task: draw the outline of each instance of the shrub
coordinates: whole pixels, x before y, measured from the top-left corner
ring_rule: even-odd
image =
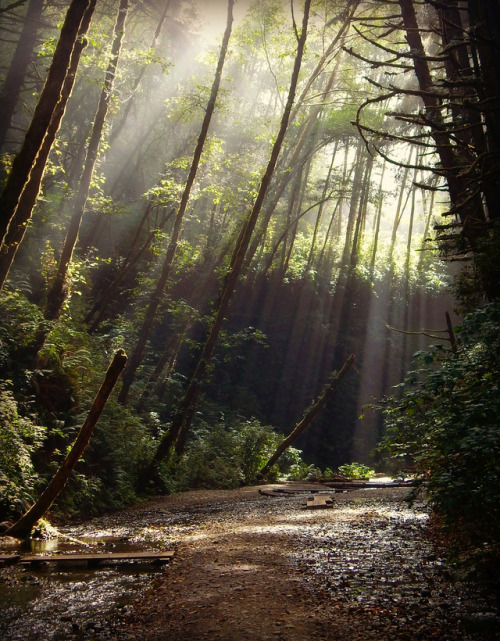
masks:
[[[45,434],[45,428],[34,424],[30,419],[19,417],[17,404],[10,390],[3,383],[0,387],[0,521],[14,515],[18,515],[26,510],[26,503],[32,503],[35,497],[34,493],[38,477],[32,462],[32,454],[41,443]]]
[[[255,483],[259,471],[267,461],[283,437],[275,432],[272,427],[260,424],[256,419],[250,420],[238,420],[233,425],[223,422],[218,422],[212,427],[205,424],[198,428],[194,436],[189,443],[183,459],[179,462],[177,476],[180,490],[199,487],[208,488],[231,488]],[[286,474],[291,468],[300,464],[300,451],[294,448],[289,448],[273,468],[271,477],[277,478],[280,474]]]
[[[401,387],[403,393],[399,400],[393,399],[385,408],[386,433],[381,445],[393,455],[401,457],[410,456],[420,474],[421,487],[425,488],[429,501],[455,539],[459,550],[468,564],[477,568],[477,560],[500,560],[500,337],[500,304],[492,303],[467,316],[458,331],[459,341],[456,352],[437,346],[416,355],[419,368],[409,373]]]
[[[342,475],[348,478],[353,479],[366,479],[375,474],[375,471],[369,468],[367,465],[355,462],[350,463],[342,465],[338,467],[338,472]]]

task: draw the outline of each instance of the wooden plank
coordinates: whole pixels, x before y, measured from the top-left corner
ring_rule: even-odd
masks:
[[[322,509],[333,508],[333,500],[330,495],[320,494],[316,494],[310,497],[304,505],[305,509]]]
[[[7,565],[11,565],[18,562],[20,560],[21,556],[20,554],[0,554],[0,567],[3,567]]]
[[[368,482],[353,480],[352,481],[340,482],[330,482],[326,481],[322,484],[333,489],[348,489],[352,490],[359,489],[385,489],[406,487],[410,488],[415,484],[411,481],[407,482],[394,482],[386,483]]]
[[[97,565],[106,562],[110,563],[120,561],[146,561],[148,560],[160,562],[165,562],[170,560],[175,555],[173,551],[158,552],[138,552],[116,553],[86,554],[64,554],[42,555],[26,555],[19,558],[20,562],[33,564],[50,563],[70,564],[82,562],[86,562],[90,565]]]

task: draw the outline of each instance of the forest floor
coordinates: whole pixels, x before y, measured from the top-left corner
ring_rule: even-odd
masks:
[[[478,586],[454,581],[450,568],[429,537],[428,514],[422,503],[410,509],[404,500],[406,488],[368,489],[336,494],[332,509],[312,510],[303,508],[308,495],[303,492],[276,497],[262,496],[257,487],[223,491],[195,491],[155,499],[143,505],[64,530],[72,536],[91,539],[111,537],[155,550],[174,549],[175,557],[164,569],[147,575],[128,599],[116,589],[101,599],[97,583],[91,591],[89,606],[85,606],[85,595],[78,597],[80,611],[61,603],[66,594],[74,595],[79,586],[68,588],[56,598],[62,609],[50,615],[57,623],[52,629],[49,615],[37,614],[45,621],[43,629],[31,627],[29,639],[57,639],[169,641],[195,641],[205,639],[224,641],[268,640],[421,641],[487,641],[500,638],[498,603],[491,594],[483,593]],[[27,622],[19,626],[13,619],[2,630],[5,639],[25,639]],[[90,585],[96,578],[80,580],[80,584]],[[50,592],[49,581],[45,578],[44,587]]]

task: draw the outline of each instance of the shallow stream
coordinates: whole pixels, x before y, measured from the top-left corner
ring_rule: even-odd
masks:
[[[376,499],[374,493],[369,490],[339,496],[334,509],[314,513],[303,509],[304,496],[293,495],[275,499],[263,497],[219,501],[215,493],[205,492],[200,500],[183,502],[182,497],[175,497],[95,519],[82,525],[60,529],[68,538],[33,543],[32,553],[66,552],[70,553],[156,551],[175,550],[177,545],[191,545],[216,533],[247,529],[269,537],[278,534],[288,538],[288,564],[298,570],[311,591],[330,608],[338,608],[338,616],[352,617],[361,612],[368,627],[366,638],[376,638],[377,628],[394,626],[395,639],[402,624],[415,632],[413,638],[428,641],[430,630],[443,629],[441,640],[486,641],[499,638],[500,623],[497,604],[474,588],[454,583],[445,565],[424,534],[427,514],[422,505],[409,510],[399,497]],[[17,565],[0,569],[0,638],[4,641],[37,641],[129,639],[126,622],[133,614],[134,600],[161,580],[168,579],[169,565],[121,562],[116,565],[97,568],[44,566],[39,569]],[[11,547],[0,552],[17,551]]]

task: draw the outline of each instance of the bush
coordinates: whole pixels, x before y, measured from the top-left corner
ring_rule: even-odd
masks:
[[[338,472],[342,475],[348,478],[353,479],[366,479],[374,475],[375,471],[371,469],[367,466],[361,463],[353,462],[354,463],[345,464],[338,467]]]
[[[81,515],[90,516],[98,514],[106,510],[119,508],[138,501],[135,488],[139,471],[145,467],[153,457],[157,441],[151,437],[149,426],[131,411],[117,402],[116,397],[111,397],[106,405],[90,442],[63,492],[57,500],[56,507],[57,511],[73,516]],[[85,411],[73,419],[76,429],[85,420],[87,412]]]
[[[11,392],[4,383],[0,387],[0,520],[4,520],[14,515],[18,516],[25,511],[27,504],[34,501],[34,494],[38,477],[32,462],[32,453],[40,446],[45,434],[45,428],[37,425],[28,419],[19,417],[17,404]]]
[[[179,489],[200,488],[231,488],[255,483],[259,472],[284,437],[278,434],[269,426],[261,425],[256,419],[246,421],[240,420],[231,425],[221,421],[212,427],[205,424],[198,429],[189,443],[184,456],[178,465],[177,477]],[[277,478],[280,474],[286,474],[291,468],[300,464],[300,451],[294,448],[289,448],[273,468],[271,477]]]
[[[470,566],[478,567],[476,561],[500,561],[500,326],[500,304],[492,303],[467,316],[458,332],[459,342],[456,351],[437,346],[416,355],[420,368],[411,372],[401,386],[403,394],[399,400],[393,399],[384,410],[387,431],[381,445],[395,457],[411,456],[431,504],[455,539],[458,551]]]

